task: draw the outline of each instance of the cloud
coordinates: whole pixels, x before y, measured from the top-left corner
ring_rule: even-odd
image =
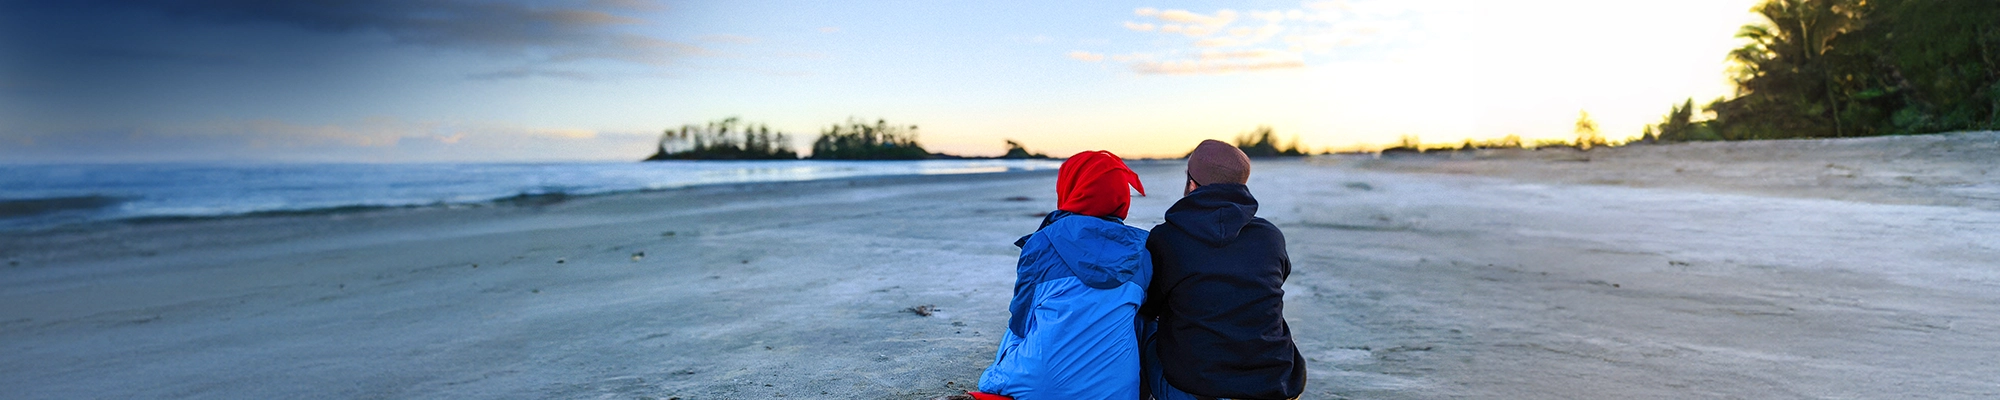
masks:
[[[1205,51],[1200,54],[1199,59],[1205,61],[1220,61],[1254,59],[1277,59],[1296,58],[1296,54],[1282,51],[1267,49],[1254,49],[1252,50],[1230,51]]]
[[[471,137],[486,141],[505,141],[535,138],[580,140],[598,138],[599,131],[575,128],[543,128],[477,123],[472,124],[438,121],[415,121],[390,117],[373,117],[340,123],[306,124],[276,119],[221,119],[189,123],[150,124],[149,128],[133,129],[124,140],[129,143],[142,143],[152,140],[195,140],[227,143],[232,142],[262,148],[385,147],[392,147],[411,142],[454,144]]]
[[[1141,61],[1131,65],[1134,71],[1143,74],[1213,74],[1297,68],[1307,66],[1303,61],[1295,60],[1277,60],[1253,62],[1242,62],[1238,63],[1202,60],[1198,61]]]
[[[818,28],[818,32],[828,34],[837,33],[841,31],[841,28],[833,26],[828,26],[824,27]]]
[[[1216,27],[1229,25],[1237,19],[1238,15],[1236,11],[1226,9],[1220,10],[1210,16],[1179,9],[1169,9],[1153,15],[1163,21]]]
[[[1123,21],[1125,29],[1140,32],[1153,32],[1177,39],[1176,46],[1110,57],[1115,61],[1128,63],[1133,71],[1144,74],[1184,74],[1225,73],[1302,67],[1308,65],[1310,57],[1325,55],[1341,48],[1383,43],[1410,29],[1398,5],[1379,1],[1318,1],[1301,3],[1298,8],[1242,11],[1222,9],[1207,14],[1179,9],[1136,8],[1133,15],[1152,19],[1144,22]]]
[[[1192,43],[1197,47],[1248,47],[1265,43],[1287,30],[1283,25],[1268,24],[1257,28],[1232,28],[1227,36],[1219,37],[1205,38]]]
[[[753,37],[730,34],[713,34],[700,37],[701,41],[714,43],[735,44],[741,45],[754,44],[760,42],[760,39]]]
[[[639,11],[654,11],[667,9],[666,7],[653,0],[588,0],[588,4],[599,7],[625,9]]]
[[[535,136],[552,138],[567,139],[590,139],[598,137],[598,132],[594,130],[582,129],[529,129],[522,132]]]
[[[255,29],[283,28],[333,35],[378,35],[402,45],[533,59],[568,60],[601,59],[660,65],[703,52],[700,47],[627,32],[627,28],[648,22],[629,14],[661,8],[651,1],[625,0],[601,0],[536,3],[464,1],[403,1],[397,0],[313,1],[203,0],[164,1],[80,0],[75,3],[13,6],[5,12],[23,14],[43,24],[35,29],[53,29],[42,34],[82,36],[134,48],[155,42],[159,33],[184,31],[192,27],[234,26]],[[134,13],[159,15],[157,26],[111,26],[102,15],[130,15]],[[228,53],[237,42],[252,42],[267,39],[258,37],[204,38],[206,42],[189,44],[215,52]],[[42,49],[54,51],[101,51],[106,49]],[[138,50],[162,51],[152,47]]]
[[[625,34],[610,37],[610,42],[616,45],[572,49],[551,55],[547,60],[561,62],[601,59],[623,61],[660,66],[668,65],[686,56],[712,54],[708,50],[697,46],[645,36]]]
[[[533,67],[520,67],[490,72],[470,74],[465,77],[471,80],[481,80],[488,81],[533,78],[552,78],[579,81],[596,81],[601,77],[597,74],[575,70],[539,68]]]
[[[153,123],[144,128],[92,128],[13,135],[0,130],[0,159],[35,162],[113,162],[245,160],[350,161],[594,159],[635,159],[650,151],[654,132],[623,132],[571,127],[540,127],[495,123],[475,123],[378,117],[332,123],[302,123],[278,119],[224,119],[179,123]]]
[[[1270,49],[1248,49],[1246,50],[1210,50],[1202,51],[1190,56],[1179,56],[1164,60],[1141,54],[1114,57],[1115,60],[1128,62],[1131,69],[1135,72],[1143,74],[1216,74],[1297,68],[1307,66],[1303,58],[1299,53]]]
[[[1105,59],[1107,57],[1102,54],[1094,53],[1083,51],[1073,51],[1068,54],[1068,57],[1086,62],[1099,62]]]
[[[608,10],[579,7],[534,7],[517,3],[440,1],[430,2],[388,0],[333,2],[276,2],[221,0],[198,1],[175,2],[134,2],[134,5],[151,4],[174,16],[219,23],[278,23],[309,30],[342,33],[362,31],[380,31],[402,42],[431,46],[506,49],[511,50],[532,47],[570,48],[599,46],[613,41],[619,35],[606,31],[609,27],[640,24],[643,20],[611,14]]]
[[[824,51],[798,51],[794,52],[780,52],[771,54],[773,57],[791,59],[816,60],[823,60],[832,58],[832,54]]]
[[[298,148],[303,147],[383,147],[394,146],[407,139],[431,137],[446,138],[451,134],[439,131],[440,123],[412,122],[391,118],[370,118],[345,124],[298,124],[275,119],[219,120],[188,124],[176,124],[133,130],[128,142],[142,143],[151,140],[204,140],[226,142],[237,142],[254,147]]]

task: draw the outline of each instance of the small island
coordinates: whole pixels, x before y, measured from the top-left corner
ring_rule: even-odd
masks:
[[[928,152],[918,141],[918,125],[892,125],[884,119],[869,122],[852,118],[824,129],[813,143],[811,154],[801,156],[791,148],[791,134],[772,130],[767,124],[745,122],[739,117],[730,117],[703,124],[689,124],[665,130],[658,141],[655,153],[642,161],[689,160],[911,160],[940,159],[1049,159],[1047,154],[1031,151],[1013,139],[1005,139],[1006,153],[998,157],[978,157]]]

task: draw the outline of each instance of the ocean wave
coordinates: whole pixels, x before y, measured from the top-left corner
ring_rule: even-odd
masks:
[[[13,193],[0,193],[0,231],[41,229],[83,223],[117,221],[140,222],[256,216],[306,215],[431,206],[548,206],[599,195],[712,185],[836,179],[881,176],[985,173],[1057,169],[1059,162],[1049,160],[789,161],[502,164],[187,164],[37,165],[0,167],[0,186]]]
[[[0,219],[29,218],[68,213],[89,213],[112,208],[133,200],[129,197],[101,195],[85,195],[81,196],[70,196],[12,199],[0,199]]]

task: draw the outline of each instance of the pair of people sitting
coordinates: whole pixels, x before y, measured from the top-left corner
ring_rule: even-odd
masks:
[[[1303,392],[1306,370],[1282,315],[1282,285],[1291,270],[1282,232],[1256,214],[1258,205],[1247,188],[1250,160],[1235,146],[1209,139],[1188,156],[1184,196],[1165,213],[1166,222],[1146,231],[1123,224],[1130,204],[1129,187],[1145,194],[1138,176],[1116,156],[1103,150],[1080,153],[1063,162],[1057,182],[1058,210],[1045,217],[1039,229],[1015,242],[1021,249],[1009,323],[993,363],[981,377],[975,398],[1054,399],[1291,399]]]

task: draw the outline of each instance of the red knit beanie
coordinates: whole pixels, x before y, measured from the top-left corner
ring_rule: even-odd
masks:
[[[1131,200],[1128,185],[1144,196],[1144,188],[1139,178],[1119,157],[1107,151],[1085,151],[1069,157],[1060,167],[1057,185],[1058,209],[1091,216],[1108,216],[1125,219]]]

